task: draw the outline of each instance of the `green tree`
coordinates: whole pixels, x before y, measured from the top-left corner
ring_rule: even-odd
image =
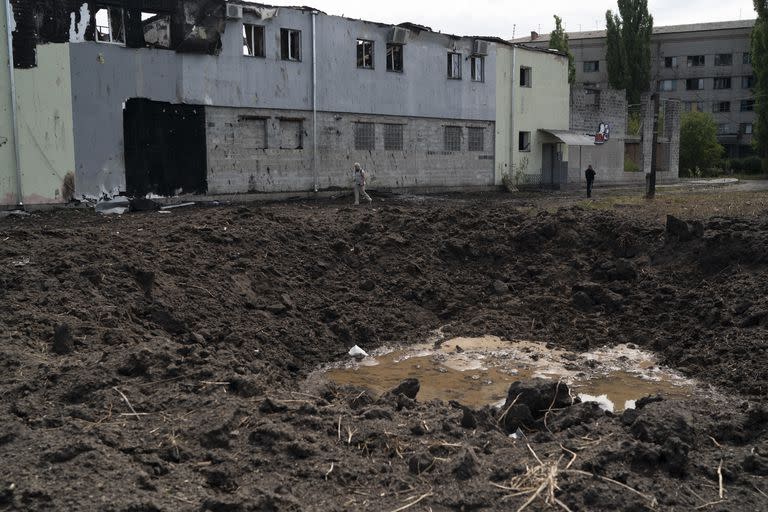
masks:
[[[757,116],[753,133],[753,144],[759,156],[765,160],[768,156],[768,101],[764,101],[768,93],[768,6],[764,0],[753,0],[755,9],[758,16],[752,32],[751,49],[751,56],[753,71],[755,78],[754,93],[756,100],[755,110]]]
[[[641,94],[649,90],[651,75],[651,47],[650,42],[653,26],[653,17],[648,13],[647,0],[618,0],[619,15],[615,14],[609,9],[606,13],[607,46],[606,57],[610,85],[615,88],[626,89],[627,98],[630,104],[639,104]]]
[[[551,32],[550,37],[549,47],[555,49],[559,50],[566,54],[568,58],[568,80],[570,84],[575,83],[575,70],[574,57],[569,46],[569,39],[568,35],[564,30],[562,26],[562,21],[560,17],[554,14],[555,24],[555,29]]]
[[[697,169],[704,170],[714,167],[723,155],[724,149],[717,141],[717,127],[711,114],[703,112],[693,111],[682,114],[680,136],[680,155],[679,164],[681,170],[691,172]]]

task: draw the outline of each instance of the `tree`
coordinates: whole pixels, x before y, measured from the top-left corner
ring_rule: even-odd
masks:
[[[715,122],[711,114],[697,111],[692,111],[683,114],[681,121],[680,138],[680,157],[679,161],[680,169],[689,172],[699,169],[704,170],[714,167],[723,154],[724,148],[717,142],[717,130]]]
[[[569,38],[562,26],[562,21],[560,17],[554,14],[555,24],[555,29],[551,32],[549,46],[551,48],[559,50],[566,54],[568,58],[568,82],[571,84],[575,83],[575,70],[574,57],[569,47]]]
[[[768,102],[765,98],[768,94],[768,7],[764,0],[753,0],[755,9],[758,16],[752,32],[751,49],[751,56],[753,71],[755,78],[754,93],[756,100],[755,104],[756,118],[753,133],[753,144],[759,156],[765,160],[768,156]]]
[[[651,50],[650,41],[653,25],[653,19],[647,9],[647,0],[618,0],[619,14],[614,14],[610,9],[606,13],[607,46],[606,57],[610,85],[615,88],[626,89],[627,98],[630,104],[639,104],[641,94],[649,90],[651,77]]]

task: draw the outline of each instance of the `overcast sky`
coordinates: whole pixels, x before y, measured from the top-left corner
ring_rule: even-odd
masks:
[[[568,31],[604,29],[606,9],[617,11],[616,1],[540,0],[536,1],[506,0],[465,0],[459,1],[414,0],[304,0],[309,5],[330,14],[395,24],[408,21],[428,26],[436,30],[458,35],[473,35],[498,36],[507,39],[529,35],[532,30],[547,34],[554,26],[553,13],[562,17]],[[743,19],[751,19],[755,17],[752,0],[649,0],[648,5],[656,26]],[[298,5],[297,1],[265,1],[275,5]]]

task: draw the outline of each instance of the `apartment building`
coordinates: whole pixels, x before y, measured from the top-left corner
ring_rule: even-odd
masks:
[[[660,94],[662,100],[681,101],[684,111],[697,110],[712,113],[718,128],[718,139],[726,148],[729,157],[748,156],[752,151],[751,144],[753,127],[755,98],[752,89],[754,79],[750,55],[750,39],[755,20],[724,21],[723,22],[654,27],[652,38],[652,85]],[[605,30],[569,33],[570,46],[575,58],[577,83],[587,88],[603,89],[608,87]],[[514,41],[546,48],[550,36],[534,34]]]

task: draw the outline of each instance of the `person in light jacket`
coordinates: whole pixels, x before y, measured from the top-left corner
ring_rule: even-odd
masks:
[[[372,198],[367,194],[365,189],[366,185],[366,172],[362,168],[360,163],[355,163],[354,166],[353,178],[354,196],[354,204],[359,206],[360,195],[371,204]]]

